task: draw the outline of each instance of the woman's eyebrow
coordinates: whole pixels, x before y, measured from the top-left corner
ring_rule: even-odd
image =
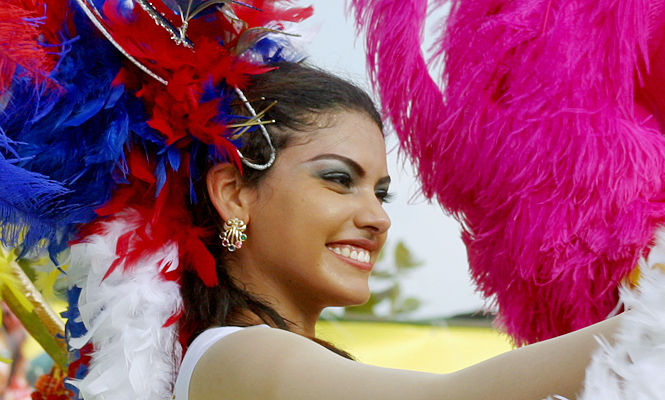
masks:
[[[347,157],[341,155],[330,153],[326,153],[314,157],[306,161],[308,162],[326,159],[331,159],[340,161],[346,164],[352,169],[354,173],[360,177],[364,177],[365,171],[358,163],[351,159]],[[378,180],[377,185],[391,184],[391,180],[390,176],[385,176]]]
[[[350,168],[352,169],[354,173],[361,177],[365,176],[365,171],[358,163],[351,159],[347,157],[338,154],[326,153],[327,154],[322,154],[314,157],[306,161],[309,162],[321,160],[328,159],[338,160],[344,163]]]

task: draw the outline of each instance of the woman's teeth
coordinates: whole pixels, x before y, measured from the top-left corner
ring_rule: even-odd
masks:
[[[356,250],[351,250],[350,248],[346,247],[341,248],[337,247],[327,247],[332,251],[337,254],[350,258],[354,260],[366,263],[370,263],[370,256],[369,252],[361,250],[360,251]]]

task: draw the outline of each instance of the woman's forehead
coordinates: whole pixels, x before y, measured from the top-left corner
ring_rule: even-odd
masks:
[[[358,112],[343,111],[343,112],[330,113],[322,118],[321,123],[318,127],[310,132],[301,132],[295,135],[292,141],[282,156],[299,158],[303,160],[325,153],[344,155],[359,163],[370,164],[378,164],[379,169],[386,165],[386,151],[383,135],[379,127],[370,117]]]
[[[348,134],[360,135],[358,137],[363,137],[367,135],[378,135],[383,142],[383,133],[379,126],[370,116],[363,112],[348,110],[337,110],[320,113],[312,114],[311,121],[305,129],[298,131],[292,133],[293,139],[293,144],[305,144],[315,139],[322,138],[330,138],[329,142],[334,142],[336,138],[344,137]]]

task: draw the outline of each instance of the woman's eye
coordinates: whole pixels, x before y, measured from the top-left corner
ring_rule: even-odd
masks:
[[[353,179],[348,173],[342,172],[331,172],[323,175],[322,178],[327,181],[336,183],[341,185],[347,188],[351,187],[353,183]]]
[[[375,191],[375,193],[378,200],[382,203],[389,203],[393,200],[395,196],[394,193],[389,192],[387,189],[379,189]]]

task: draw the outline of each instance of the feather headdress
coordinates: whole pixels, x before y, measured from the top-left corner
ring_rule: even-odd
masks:
[[[428,1],[353,0],[359,25],[367,30],[369,72],[378,85],[385,113],[394,125],[406,151],[416,165],[425,195],[436,200],[462,223],[471,271],[479,290],[498,305],[500,325],[519,343],[533,342],[574,330],[606,318],[618,303],[618,285],[650,247],[656,228],[665,222],[665,103],[663,88],[665,83],[665,3],[661,0],[614,1],[506,0],[454,0],[431,63],[426,62],[421,50]],[[426,68],[444,65],[442,87],[437,85]]]
[[[247,135],[262,134],[259,117],[233,115],[233,103],[248,103],[241,95],[251,76],[269,71],[273,62],[299,57],[282,33],[285,23],[299,21],[311,15],[311,8],[292,8],[288,0],[207,1],[193,0],[169,0],[150,2],[143,0],[2,0],[0,13],[0,241],[23,257],[47,250],[54,261],[58,261],[69,244],[73,243],[73,266],[67,271],[70,288],[68,339],[74,357],[69,369],[73,384],[85,398],[170,398],[170,386],[180,352],[175,333],[181,303],[177,283],[184,269],[195,271],[208,286],[217,284],[214,259],[205,246],[217,234],[194,225],[189,208],[198,201],[193,186],[203,177],[197,160],[225,161],[257,166],[238,151]],[[156,367],[163,380],[141,375]]]

